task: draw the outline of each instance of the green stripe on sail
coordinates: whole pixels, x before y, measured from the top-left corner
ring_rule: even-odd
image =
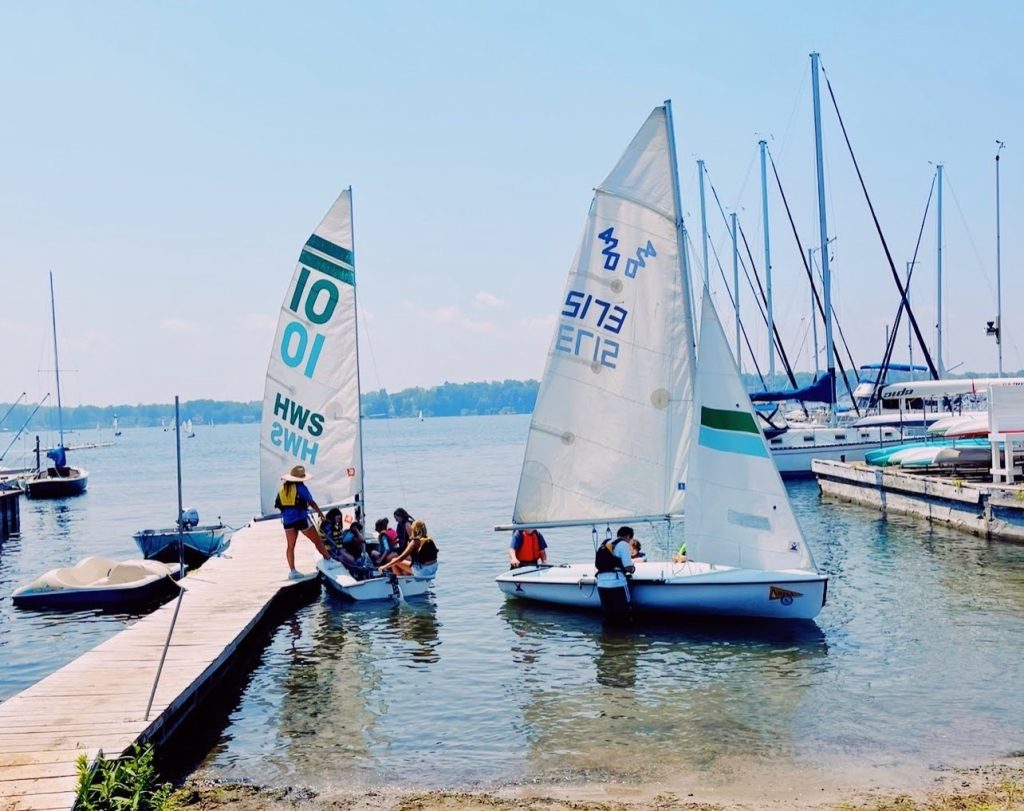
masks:
[[[700,425],[721,430],[757,434],[759,431],[752,415],[748,412],[726,410],[702,407]]]
[[[299,262],[304,265],[328,275],[346,284],[354,286],[355,280],[353,270],[343,267],[324,258],[303,250],[300,255]]]
[[[307,241],[306,246],[315,250],[333,257],[350,266],[354,266],[354,256],[353,252],[345,248],[335,244],[313,233]]]

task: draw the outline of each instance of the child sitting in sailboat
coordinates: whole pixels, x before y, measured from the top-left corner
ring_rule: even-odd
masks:
[[[321,528],[325,543],[332,559],[341,563],[356,580],[363,580],[376,575],[376,563],[366,551],[362,533],[362,525],[358,522],[353,522],[346,530],[343,515],[339,509],[333,508],[327,512]]]

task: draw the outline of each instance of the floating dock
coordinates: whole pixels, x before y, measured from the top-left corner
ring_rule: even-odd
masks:
[[[76,799],[76,759],[82,754],[91,762],[101,753],[108,758],[116,758],[137,742],[162,743],[181,725],[228,673],[233,658],[268,616],[272,605],[287,597],[298,597],[320,587],[314,575],[317,553],[310,542],[300,537],[295,553],[299,570],[314,573],[306,580],[288,581],[284,535],[279,520],[257,521],[236,532],[224,557],[213,558],[184,580],[185,591],[148,720],[146,710],[178,599],[172,600],[44,679],[0,704],[0,808],[4,811],[71,809]]]
[[[955,477],[910,473],[899,469],[824,460],[813,460],[812,470],[824,495],[873,507],[884,513],[893,512],[916,516],[988,538],[1024,542],[1024,486],[967,480]]]

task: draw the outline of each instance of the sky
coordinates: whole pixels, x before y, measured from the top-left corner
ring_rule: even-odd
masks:
[[[541,376],[570,263],[579,243],[590,197],[654,106],[673,99],[683,199],[696,274],[702,273],[696,159],[703,158],[725,210],[737,212],[759,266],[764,263],[757,140],[768,140],[805,247],[818,242],[809,56],[819,50],[892,254],[901,273],[912,256],[936,162],[945,164],[943,262],[944,362],[952,371],[995,371],[996,347],[983,325],[996,314],[995,148],[1001,139],[1002,309],[1012,315],[1024,294],[1019,272],[1024,209],[1023,6],[1002,2],[528,2],[438,2],[5,3],[0,13],[0,403],[26,391],[31,402],[53,389],[47,272],[53,272],[66,404],[167,403],[174,398],[260,399],[278,311],[302,244],[343,187],[354,187],[363,389]],[[826,95],[823,113],[835,309],[857,364],[879,360],[899,301],[897,291]],[[814,369],[808,285],[775,187],[770,189],[769,215],[777,322],[799,370]],[[918,256],[911,299],[934,353],[937,241],[933,203]],[[1024,368],[1024,333],[1013,315],[1004,318],[1004,368]],[[709,239],[731,279],[731,245],[718,208],[708,210]],[[757,362],[766,364],[765,328],[746,318]],[[712,285],[719,307],[728,299],[712,259]]]

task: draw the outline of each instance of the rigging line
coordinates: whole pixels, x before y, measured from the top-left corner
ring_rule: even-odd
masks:
[[[986,281],[990,293],[995,297],[995,291],[992,284],[992,280],[988,273],[987,267],[982,258],[974,240],[958,198],[950,178],[948,168],[944,171],[944,178],[948,186],[951,193],[967,237],[973,251],[978,264],[978,268],[981,272]]]
[[[901,299],[882,361],[882,368],[877,376],[868,407],[874,407],[879,401],[884,379],[894,350],[905,305],[904,301]],[[908,274],[907,283],[908,292],[915,268],[930,205],[935,189],[937,177],[937,171],[932,177],[929,193],[919,229],[917,239]]]
[[[793,388],[798,388],[794,373],[784,346],[777,324],[773,323],[774,339],[788,378]],[[741,224],[739,229],[757,284],[760,294],[766,305],[766,296],[751,249]],[[762,315],[767,327],[767,312],[762,309]],[[748,273],[748,283],[750,283],[750,277]]]
[[[897,271],[873,205],[867,191],[865,182],[857,161],[830,82],[823,66],[821,71],[825,76],[827,88],[835,110],[846,143],[877,232],[883,247],[894,280],[902,298],[906,302],[907,293]],[[933,379],[938,379],[938,373],[923,337],[922,333],[912,310],[908,307],[907,312],[928,367]]]
[[[395,448],[395,444],[390,423],[390,414],[386,417],[389,450],[403,503],[407,501],[407,497],[401,473],[401,466]],[[377,365],[372,341],[367,320],[364,314],[360,312],[363,330],[366,336],[365,344],[369,352],[375,378],[379,386],[381,380]],[[393,410],[393,402],[390,394],[385,387],[389,409]],[[360,422],[363,416],[360,415]],[[365,469],[362,474],[365,476]]]
[[[813,293],[815,303],[823,322],[825,312],[823,304],[813,277],[813,273],[807,259],[788,201],[781,184],[781,180],[771,150],[767,148],[767,153],[772,166],[773,174],[798,248],[805,271]],[[857,415],[860,416],[860,410],[853,396],[853,391],[850,385],[838,346],[836,344],[833,348],[833,355]],[[841,325],[836,321],[842,344],[847,344],[842,332]],[[850,363],[856,368],[851,356]],[[848,355],[850,349],[846,347]]]
[[[741,224],[738,223],[738,229],[743,238],[744,245],[757,281],[757,289],[751,280],[750,271],[741,254],[740,263],[759,309],[762,319],[767,327],[768,321],[766,308],[767,304],[767,299],[761,283],[751,251]],[[788,378],[794,388],[799,388],[789,364],[777,327],[775,327],[775,341],[786,368]],[[708,178],[709,184],[717,206],[724,221],[728,222],[725,212],[716,188],[705,166],[705,173]],[[767,390],[765,382],[762,376],[762,386]],[[771,335],[768,340],[773,340]]]
[[[798,88],[790,114],[780,144],[780,155],[784,156],[789,144],[789,139],[798,108],[802,106],[801,104],[806,88],[808,80],[808,73],[805,67],[801,64],[799,75],[800,76]]]
[[[759,379],[763,388],[766,388],[765,381],[751,344],[744,322],[740,318],[740,329],[742,334],[755,369]],[[725,272],[716,249],[712,243],[712,250],[722,278],[726,291],[729,295],[730,303],[735,311],[735,299],[728,283]],[[737,360],[737,366],[741,365]]]

